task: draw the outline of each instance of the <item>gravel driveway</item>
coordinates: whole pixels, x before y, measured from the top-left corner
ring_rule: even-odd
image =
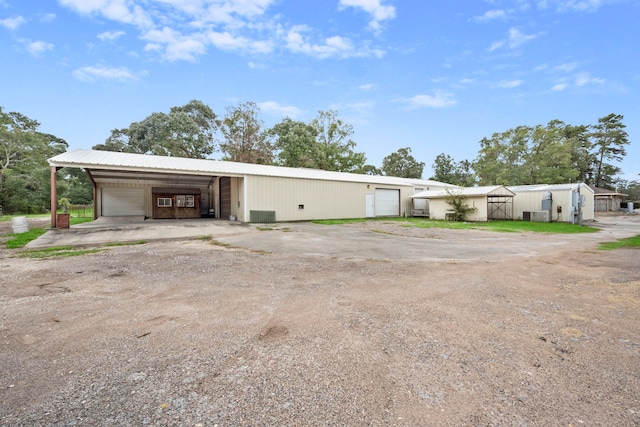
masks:
[[[636,249],[598,251],[595,244],[612,238],[640,234],[638,217],[603,219],[601,233],[567,236],[414,229],[383,222],[322,227],[309,224],[279,224],[272,228],[206,239],[159,241],[138,245],[102,247],[103,251],[78,257],[34,259],[16,257],[17,252],[0,249],[0,426],[147,425],[160,426],[301,425],[448,426],[471,425],[640,425],[640,252]]]

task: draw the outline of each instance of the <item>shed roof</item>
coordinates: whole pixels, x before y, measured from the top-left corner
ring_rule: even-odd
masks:
[[[338,181],[357,182],[375,184],[411,186],[455,187],[451,185],[433,180],[428,180],[338,172],[300,168],[294,168],[224,161],[163,156],[91,150],[76,149],[58,155],[49,159],[50,166],[59,167],[73,167],[96,170],[102,170],[192,175],[203,176],[244,176],[249,175]]]
[[[568,183],[564,184],[542,184],[530,185],[512,186],[508,186],[509,189],[516,193],[526,192],[557,191],[565,191],[576,190],[579,185],[581,190],[586,189],[592,192],[594,191],[587,185],[583,183]]]
[[[618,196],[622,197],[624,196],[628,196],[628,194],[620,193],[614,190],[593,186],[589,186],[594,192],[596,197],[601,196],[601,197],[605,196],[609,197],[610,196]]]
[[[514,193],[504,186],[500,185],[496,185],[494,186],[464,187],[458,187],[448,190],[439,190],[425,191],[414,194],[409,198],[430,199],[445,198],[450,193],[457,194],[469,197],[479,196],[494,197],[512,197],[516,195]]]

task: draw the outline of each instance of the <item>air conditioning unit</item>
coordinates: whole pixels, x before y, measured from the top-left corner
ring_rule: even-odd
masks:
[[[549,211],[532,211],[531,214],[531,221],[534,222],[549,222]]]
[[[529,211],[523,211],[523,215],[522,217],[523,221],[531,221],[531,212]]]

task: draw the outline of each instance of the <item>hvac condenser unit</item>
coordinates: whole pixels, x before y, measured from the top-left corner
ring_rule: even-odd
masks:
[[[531,214],[531,221],[534,222],[549,222],[549,211],[532,211]]]

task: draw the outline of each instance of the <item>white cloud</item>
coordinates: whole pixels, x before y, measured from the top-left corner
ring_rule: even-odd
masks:
[[[589,12],[593,12],[600,8],[607,1],[599,0],[560,0],[556,2],[558,10],[562,12],[565,11]]]
[[[506,11],[499,9],[497,10],[491,10],[484,13],[483,15],[475,17],[472,20],[476,22],[486,22],[495,20],[500,19],[506,19],[508,16]]]
[[[111,32],[113,31],[109,31],[98,34],[98,38],[103,41],[112,41],[126,34],[124,31],[119,31]]]
[[[579,66],[579,62],[569,62],[571,63],[566,63],[558,65],[553,68],[556,71],[565,72],[569,72],[573,71]]]
[[[386,52],[372,46],[367,42],[337,34],[326,37],[317,33],[305,25],[281,24],[281,15],[267,13],[269,8],[279,0],[58,0],[60,4],[82,15],[96,16],[135,28],[141,39],[145,41],[144,50],[148,52],[156,52],[171,61],[183,60],[194,61],[211,47],[222,50],[246,52],[257,54],[270,54],[281,47],[292,52],[321,58],[372,57],[381,58]],[[371,15],[370,27],[379,28],[382,22],[395,17],[395,7],[380,4],[382,0],[341,0],[340,7],[354,7],[362,9]],[[102,40],[110,40],[120,36],[119,32],[106,32],[99,35]]]
[[[365,91],[370,91],[375,89],[379,86],[377,84],[373,84],[369,83],[371,84],[365,84],[358,86],[358,89]]]
[[[97,14],[114,21],[122,23],[131,24],[141,28],[148,28],[153,26],[153,20],[147,11],[140,6],[128,0],[58,0],[61,5],[69,8],[81,14],[93,15]]]
[[[17,16],[17,17],[1,19],[0,22],[0,26],[4,27],[10,30],[14,30],[18,28],[18,27],[26,22],[25,18],[21,16]]]
[[[324,39],[322,43],[313,43],[308,40],[304,33],[309,32],[310,28],[302,24],[291,28],[285,36],[287,47],[291,52],[307,54],[321,59],[333,57],[339,58],[358,57],[374,57],[379,58],[385,55],[384,51],[377,49],[371,49],[365,46],[356,48],[351,39],[340,36],[334,36]]]
[[[93,82],[97,80],[109,80],[126,81],[137,80],[137,76],[125,67],[110,68],[103,65],[98,65],[94,66],[88,66],[77,69],[73,71],[73,75],[78,79],[87,82]],[[144,71],[142,74],[146,74]]]
[[[55,21],[56,17],[57,16],[53,13],[49,13],[42,15],[40,19],[41,22],[46,22],[46,23]]]
[[[489,51],[493,51],[500,48],[507,46],[511,49],[514,49],[535,39],[541,35],[540,33],[536,34],[530,34],[528,35],[521,32],[515,28],[510,28],[507,35],[507,38],[493,43],[489,49]]]
[[[584,72],[585,73],[580,73],[576,75],[574,81],[577,86],[583,86],[597,84],[601,84],[605,83],[605,80],[603,79],[591,77],[592,76],[588,73]]]
[[[562,91],[568,87],[568,84],[566,83],[558,83],[551,87],[551,90],[554,91]]]
[[[501,81],[494,85],[494,87],[499,88],[515,88],[520,86],[524,83],[523,82],[522,80],[508,80],[504,81]]]
[[[294,119],[300,116],[302,112],[298,107],[292,106],[280,105],[279,103],[272,101],[266,101],[268,102],[258,103],[259,109],[266,112],[269,114],[280,117],[288,117]]]
[[[339,5],[342,8],[350,7],[359,8],[371,15],[371,19],[368,26],[375,32],[378,33],[382,30],[382,22],[391,19],[395,18],[395,7],[391,6],[382,5],[380,0],[340,0]]]
[[[422,94],[414,96],[410,98],[400,98],[395,101],[406,104],[409,108],[413,109],[425,107],[432,108],[443,108],[450,107],[456,104],[458,102],[454,99],[454,95],[450,93],[442,91],[435,91],[433,95]]]
[[[33,56],[37,57],[41,55],[45,52],[53,49],[54,45],[43,41],[31,41],[23,40],[22,42],[26,44],[26,48],[29,53]]]

